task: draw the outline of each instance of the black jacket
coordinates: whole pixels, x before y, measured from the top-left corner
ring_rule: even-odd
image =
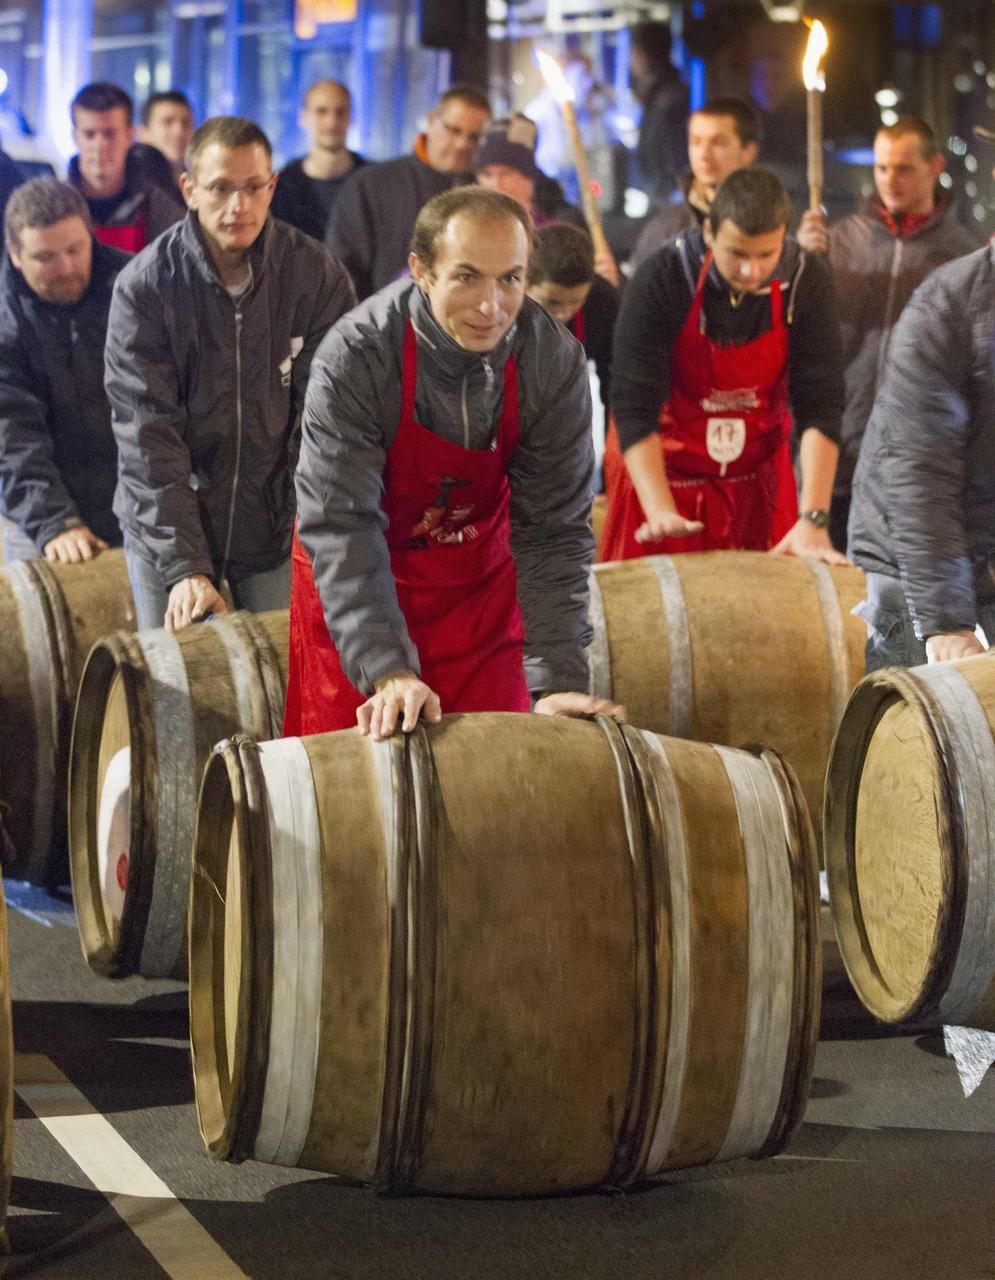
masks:
[[[410,280],[397,283],[369,299],[327,335],[315,357],[307,392],[297,484],[300,537],[310,555],[327,623],[348,680],[364,692],[389,670],[420,668],[399,604],[383,530],[382,491],[387,454],[395,438],[401,407],[401,352],[409,316],[417,336],[418,368],[415,405],[417,420],[440,437],[479,451],[490,446],[503,406],[503,368],[510,353],[517,358],[521,439],[509,462],[511,544],[524,623],[526,678],[532,693],[587,688],[586,646],[590,641],[587,579],[595,547],[590,529],[592,446],[589,382],[580,345],[537,304],[527,298],[515,325],[495,349],[483,356],[461,348],[440,328],[422,291]]]
[[[150,175],[148,163],[141,149],[133,148],[126,163],[126,184],[109,216],[101,218],[97,215],[103,203],[87,199],[95,227],[129,225],[141,217],[144,221],[146,245],[150,243],[164,231],[185,217],[186,207],[178,189],[169,189]],[[69,160],[67,181],[82,191],[82,181],[77,156]]]
[[[220,283],[193,212],[131,260],[118,278],[111,307],[106,350],[106,383],[121,460],[115,508],[123,527],[142,542],[168,589],[183,578],[198,574],[235,581],[276,567],[288,556],[295,508],[293,486],[300,416],[311,358],[326,330],[355,303],[349,278],[325,248],[286,224],[270,218],[249,252],[253,275],[250,291],[236,303]]]
[[[848,547],[854,561],[865,569],[900,578],[918,638],[975,627],[977,601],[995,598],[992,570],[995,547],[995,249],[987,247],[936,269],[916,292],[893,330],[884,380],[871,416],[855,474]]]
[[[858,212],[833,225],[829,231],[829,262],[839,302],[845,366],[846,405],[841,428],[841,450],[835,483],[836,494],[849,493],[862,439],[885,366],[893,326],[917,287],[935,267],[978,248],[978,239],[958,224],[949,200],[944,198],[929,221],[908,236],[898,237],[890,232],[877,201],[872,199]]]
[[[361,301],[406,273],[412,232],[419,210],[432,197],[455,186],[473,182],[473,175],[438,172],[412,154],[378,164],[367,165],[344,186],[335,203],[324,241],[349,272]]]
[[[113,284],[129,255],[94,242],[90,285],[78,303],[67,305],[45,302],[32,291],[5,253],[0,273],[0,512],[30,537],[38,548],[80,520],[111,545],[121,544],[121,531],[111,508],[117,472],[117,452],[111,425],[111,413],[103,385],[103,351]]]
[[[273,216],[289,223],[313,238],[323,242],[331,212],[344,184],[352,179],[360,167],[367,163],[359,153],[350,152],[354,166],[341,177],[323,182],[311,178],[303,171],[304,156],[291,161],[280,171],[270,211]],[[322,198],[322,188],[326,189],[326,196]]]

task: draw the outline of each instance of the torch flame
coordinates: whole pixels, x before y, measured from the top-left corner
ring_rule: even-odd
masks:
[[[535,56],[543,76],[558,103],[573,102],[575,94],[560,65],[550,54],[542,50],[536,49]]]
[[[816,19],[811,26],[803,64],[803,76],[805,87],[808,91],[816,90],[824,92],[826,87],[825,78],[821,64],[828,49],[828,35],[822,22]]]

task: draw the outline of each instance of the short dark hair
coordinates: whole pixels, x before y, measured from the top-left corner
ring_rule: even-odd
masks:
[[[595,271],[594,262],[595,258],[593,240],[586,230],[570,223],[562,222],[551,222],[536,232],[535,243],[529,264],[528,279],[530,285],[547,281],[565,288],[572,288],[593,282]]]
[[[690,115],[704,115],[712,117],[724,116],[733,119],[735,130],[743,146],[753,143],[759,147],[763,137],[763,126],[760,114],[752,103],[735,97],[717,97],[708,100],[702,106],[691,111]]]
[[[486,112],[490,117],[493,113],[491,105],[485,94],[479,90],[471,86],[463,84],[457,84],[447,89],[439,98],[434,109],[436,114],[440,114],[451,101],[460,101],[472,107]]]
[[[343,82],[330,78],[322,78],[310,84],[305,92],[303,100],[304,106],[307,107],[311,94],[316,90],[323,87],[329,87],[339,90],[346,98],[351,108],[352,102],[352,95],[350,90]]]
[[[70,105],[70,116],[74,125],[77,108],[97,112],[104,112],[119,108],[125,111],[127,124],[131,126],[134,119],[134,107],[131,97],[119,86],[110,82],[93,82],[84,86],[77,92]]]
[[[193,173],[198,159],[209,145],[216,144],[229,149],[258,145],[263,148],[270,162],[272,161],[272,147],[266,134],[255,122],[246,118],[234,116],[214,116],[205,121],[192,135],[185,157],[185,166],[188,173]]]
[[[731,221],[744,235],[753,236],[767,234],[790,224],[792,209],[790,197],[779,178],[769,170],[758,167],[739,169],[729,175],[719,186],[707,215],[713,233],[717,233],[725,220]]]
[[[411,251],[430,270],[434,267],[439,240],[454,217],[462,215],[479,222],[490,222],[509,219],[519,221],[526,233],[530,257],[535,241],[535,232],[530,215],[517,201],[502,193],[472,185],[453,188],[430,199],[421,209],[417,217],[411,240]]]
[[[630,35],[631,46],[643,52],[652,66],[657,68],[670,63],[672,51],[672,37],[670,25],[666,22],[654,21],[646,21],[637,24],[631,28]]]
[[[21,233],[26,229],[50,227],[70,217],[80,217],[88,229],[92,225],[88,204],[77,188],[51,177],[38,177],[25,182],[14,190],[7,203],[4,215],[4,235],[7,245],[19,250]]]
[[[192,119],[193,113],[190,101],[182,91],[172,89],[170,90],[151,94],[144,103],[141,110],[141,122],[143,126],[148,127],[151,121],[152,115],[157,106],[169,104],[185,108],[190,114]]]
[[[883,136],[893,141],[901,137],[912,135],[919,139],[924,159],[929,160],[939,153],[939,149],[934,132],[928,123],[920,117],[910,114],[900,116],[892,125],[881,125],[876,132],[875,138]]]

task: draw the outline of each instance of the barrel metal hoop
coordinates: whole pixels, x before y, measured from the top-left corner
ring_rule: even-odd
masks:
[[[751,1154],[758,1159],[775,1155],[783,1150],[801,1122],[809,1098],[819,1032],[822,983],[822,955],[819,922],[818,863],[815,837],[806,801],[796,776],[780,754],[770,749],[756,750],[775,785],[779,799],[790,864],[793,917],[795,925],[792,971],[794,975],[792,1013],[784,1076],[778,1107],[765,1142]]]
[[[802,557],[803,562],[808,570],[815,588],[825,637],[830,687],[828,748],[832,746],[833,739],[846,707],[851,687],[844,619],[838,588],[828,565],[811,557]]]
[[[592,696],[609,700],[613,699],[611,656],[603,598],[598,578],[599,568],[594,565],[589,576],[589,610],[593,636],[588,650],[589,692]]]
[[[235,615],[251,640],[260,677],[260,685],[264,692],[268,716],[268,733],[259,735],[275,739],[281,737],[285,705],[285,688],[276,651],[266,631],[255,614],[247,611],[243,611]]]
[[[53,622],[50,602],[33,567],[34,561],[14,561],[5,570],[22,622],[35,731],[35,784],[33,798],[30,849],[18,849],[18,869],[30,880],[45,880],[55,824],[54,817],[59,800],[57,777],[60,756],[59,729],[66,697],[61,686],[61,666],[54,650]]]
[[[613,718],[597,716],[597,722],[608,739],[614,757],[625,818],[626,836],[632,871],[635,966],[634,970],[633,1053],[627,1093],[617,1129],[611,1165],[605,1177],[606,1186],[628,1187],[639,1179],[644,1165],[649,1115],[656,1083],[656,1070],[658,991],[657,940],[658,923],[651,846],[659,846],[662,840],[659,822],[650,818],[638,731],[618,724]]]
[[[388,1193],[400,1190],[397,1180],[399,1135],[401,1130],[410,1009],[409,934],[409,881],[414,818],[406,743],[396,735],[384,741],[371,744],[378,781],[385,834],[388,923],[388,964],[384,1075],[380,1129],[373,1185],[378,1192]]]
[[[258,740],[267,740],[276,736],[271,731],[270,710],[262,683],[256,636],[247,625],[250,614],[239,612],[219,616],[208,624],[224,648],[228,661],[228,672],[235,701],[239,730]]]
[[[184,948],[191,864],[196,817],[194,802],[199,790],[195,728],[187,672],[182,648],[174,634],[162,629],[138,633],[137,640],[143,652],[153,688],[152,708],[158,785],[155,842],[154,880],[142,949],[140,972],[149,977],[169,977],[175,972]]]
[[[688,613],[682,583],[672,556],[654,556],[646,560],[657,580],[667,626],[669,649],[669,675],[667,735],[680,738],[693,738],[694,713],[692,653]]]
[[[54,642],[53,654],[60,683],[58,693],[67,714],[71,714],[72,693],[76,685],[74,670],[76,660],[75,641],[65,597],[57,579],[50,566],[43,558],[26,562],[30,567],[48,604]]]

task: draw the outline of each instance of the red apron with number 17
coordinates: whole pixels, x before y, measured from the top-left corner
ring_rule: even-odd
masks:
[[[530,703],[524,675],[523,650],[524,632],[510,543],[508,463],[519,439],[517,364],[510,354],[504,366],[503,406],[498,432],[489,450],[469,450],[439,437],[416,421],[417,343],[410,321],[405,332],[402,368],[402,409],[397,433],[386,460],[383,507],[389,521],[386,536],[399,604],[420,661],[421,679],[438,694],[444,712],[529,711]],[[357,709],[367,698],[347,680],[329,635],[308,555],[295,534],[292,556],[290,663],[284,726],[284,736],[312,734],[355,726]]]
[[[712,259],[710,252],[703,261],[690,311],[672,350],[672,395],[660,414],[659,438],[671,491],[679,513],[687,519],[703,521],[704,531],[686,538],[667,538],[645,543],[636,542],[635,533],[645,518],[621,453],[614,422],[609,429],[604,462],[607,509],[600,558],[604,562],[648,555],[721,549],[768,550],[777,543],[797,520],[797,491],[789,452],[790,420],[787,398],[788,330],[784,320],[782,285],[775,278],[770,287],[771,329],[759,338],[741,345],[723,345],[710,339],[705,331],[702,299]]]

